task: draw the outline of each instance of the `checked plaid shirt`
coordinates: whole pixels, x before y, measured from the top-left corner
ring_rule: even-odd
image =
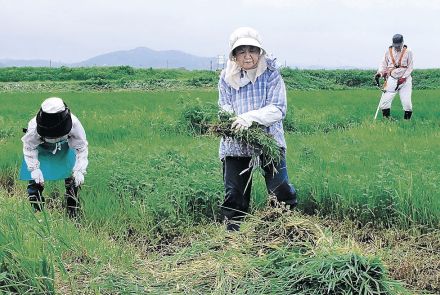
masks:
[[[218,104],[221,109],[232,110],[234,114],[239,115],[254,110],[259,109],[271,104],[277,107],[282,113],[282,119],[276,122],[270,126],[266,127],[266,131],[274,137],[280,147],[286,149],[282,120],[285,116],[287,108],[286,90],[284,82],[279,72],[274,66],[274,61],[267,60],[268,66],[266,71],[257,78],[254,84],[250,82],[237,90],[231,87],[225,80],[225,72],[222,71],[218,85],[219,91],[219,99]],[[252,147],[234,139],[230,138],[222,138],[220,143],[219,154],[220,160],[227,156],[246,157],[252,156],[255,152]]]

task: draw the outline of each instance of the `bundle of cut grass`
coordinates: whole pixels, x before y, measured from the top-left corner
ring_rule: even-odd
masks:
[[[298,212],[287,211],[280,206],[275,208],[270,207],[255,214],[246,217],[238,234],[219,230],[217,225],[200,227],[197,231],[188,232],[177,239],[180,248],[172,244],[165,247],[172,247],[172,251],[162,250],[156,261],[149,261],[141,267],[148,270],[154,283],[153,287],[157,293],[214,294],[293,294],[304,295],[327,294],[345,294],[384,295],[408,294],[399,282],[390,279],[379,257],[365,255],[353,244],[344,244],[327,232],[318,219],[306,217]]]
[[[257,215],[247,217],[241,235],[232,237],[237,239],[235,245],[243,245],[248,253],[255,253],[258,258],[248,262],[255,267],[239,285],[239,289],[245,289],[250,294],[299,294],[303,295],[322,294],[366,294],[371,295],[378,294],[407,294],[399,283],[389,278],[387,271],[378,256],[365,256],[354,249],[342,246],[324,233],[323,228],[312,219],[306,219],[296,212],[286,212],[282,206],[260,211]],[[237,248],[242,252],[244,248]]]
[[[275,286],[277,294],[284,292],[291,294],[311,295],[316,294],[367,294],[371,295],[376,294],[407,294],[398,283],[388,278],[384,267],[380,260],[376,257],[365,257],[353,252],[343,253],[339,253],[333,250],[327,252],[323,249],[319,249],[315,255],[308,255],[300,256],[278,251],[271,254],[272,263],[265,265],[265,271],[264,275],[270,283],[269,285]],[[267,291],[267,287],[263,286],[258,289]]]
[[[247,220],[250,228],[244,228],[244,234],[252,240],[256,247],[260,249],[262,253],[270,251],[281,246],[287,249],[309,250],[317,246],[319,242],[325,238],[323,231],[318,225],[305,219],[297,217],[282,204],[277,203],[275,207],[259,212],[254,216],[249,216]]]
[[[278,163],[281,159],[281,150],[274,138],[264,130],[265,126],[253,123],[248,129],[236,132],[231,127],[232,122],[235,115],[227,112],[219,112],[219,120],[211,125],[209,129],[210,133],[218,136],[232,138],[240,141],[251,146],[256,152],[253,154],[257,156],[261,154],[263,162],[262,165],[265,166],[274,163]]]

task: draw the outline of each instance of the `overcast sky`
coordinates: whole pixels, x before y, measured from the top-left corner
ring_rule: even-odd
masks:
[[[54,61],[78,62],[100,54],[118,50],[127,50],[142,46],[157,50],[174,49],[201,56],[214,56],[228,53],[228,37],[234,29],[241,26],[252,26],[260,32],[265,49],[284,64],[305,66],[318,65],[329,67],[340,66],[350,66],[364,68],[376,68],[395,33],[402,33],[406,43],[414,52],[416,68],[440,68],[440,1],[434,0],[290,0],[211,0],[162,0],[158,1],[122,0],[0,0],[0,58],[29,59],[50,59]]]

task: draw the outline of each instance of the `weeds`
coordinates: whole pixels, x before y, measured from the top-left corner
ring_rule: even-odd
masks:
[[[215,119],[217,111],[217,107],[212,104],[203,104],[200,99],[196,98],[194,102],[183,104],[183,110],[180,116],[180,125],[183,125],[187,132],[193,135],[201,135],[207,133],[209,129],[211,122]]]
[[[255,149],[255,155],[261,154],[264,161],[262,164],[264,166],[275,163],[279,163],[282,157],[281,150],[274,138],[263,129],[266,127],[252,124],[252,126],[245,130],[237,132],[233,131],[231,127],[232,119],[234,115],[226,112],[219,113],[219,122],[211,125],[209,129],[211,133],[224,138],[233,138],[251,146]]]

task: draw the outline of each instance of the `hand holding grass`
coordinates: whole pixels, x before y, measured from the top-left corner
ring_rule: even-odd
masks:
[[[243,122],[243,126],[240,120],[241,116],[235,116],[234,114],[227,112],[219,112],[218,117],[219,121],[211,124],[209,129],[212,134],[219,136],[232,138],[243,142],[251,146],[255,149],[256,155],[262,154],[263,158],[265,159],[265,163],[261,163],[264,165],[280,161],[281,157],[281,150],[274,138],[264,130],[265,126],[260,125],[254,122],[255,123],[250,122],[248,127],[241,127],[247,125],[247,121]]]
[[[238,116],[236,117],[234,117],[230,118],[230,121],[233,121],[231,127],[235,132],[246,130],[252,125],[252,121],[246,120],[245,118]]]

